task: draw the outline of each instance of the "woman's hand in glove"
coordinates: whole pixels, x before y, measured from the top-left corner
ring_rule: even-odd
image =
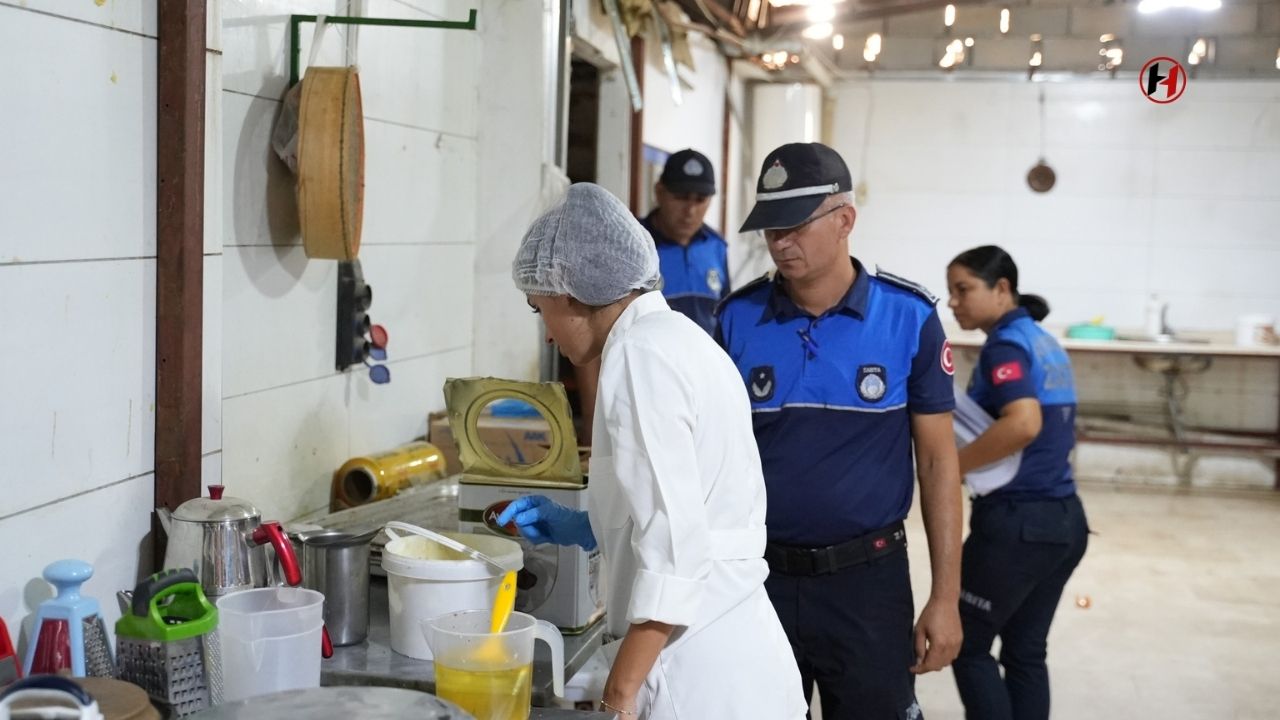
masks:
[[[522,536],[536,544],[551,542],[558,545],[578,545],[589,551],[595,549],[597,544],[590,526],[587,512],[574,510],[556,503],[544,496],[531,495],[520,497],[508,505],[496,520],[499,527],[514,522]]]

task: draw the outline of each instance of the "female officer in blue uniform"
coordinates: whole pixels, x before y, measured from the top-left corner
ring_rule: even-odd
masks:
[[[1086,551],[1088,530],[1084,510],[1078,497],[1069,458],[1074,443],[1075,389],[1069,358],[1054,338],[1037,324],[1048,314],[1048,305],[1041,297],[1019,294],[1017,266],[1007,252],[996,246],[981,246],[960,254],[948,266],[949,305],[962,329],[981,329],[987,336],[967,392],[996,421],[959,453],[961,471],[967,473],[1022,451],[1019,466],[1008,482],[973,500],[970,534],[963,548],[961,610],[964,634],[962,650],[952,666],[968,720],[1047,719],[1050,705],[1046,652],[1048,631],[1065,584]],[[996,636],[1001,638],[999,665],[989,652]]]

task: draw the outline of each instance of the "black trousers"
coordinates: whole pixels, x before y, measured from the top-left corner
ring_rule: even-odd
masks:
[[[923,720],[914,694],[914,677],[908,669],[914,664],[913,632],[914,612],[906,548],[872,561],[831,574],[801,577],[772,572],[765,585],[794,651],[801,675],[806,699],[811,701],[815,681],[821,694],[823,720]]]
[[[1050,704],[1049,680],[1046,661],[1048,632],[1064,587],[1085,552],[1088,540],[1087,520],[1078,496],[1061,499],[1030,500],[975,500],[971,520],[971,532],[963,548],[961,613],[964,635],[962,649],[952,668],[968,720],[1048,720]],[[999,661],[990,654],[995,637],[1002,639]]]

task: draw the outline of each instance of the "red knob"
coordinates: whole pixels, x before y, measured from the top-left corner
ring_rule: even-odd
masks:
[[[384,326],[376,324],[371,327],[369,332],[372,346],[385,350],[388,342],[388,334]]]
[[[224,485],[209,485],[208,488],[211,500],[221,500],[225,489]]]

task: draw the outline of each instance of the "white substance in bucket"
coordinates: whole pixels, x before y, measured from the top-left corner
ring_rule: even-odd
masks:
[[[467,610],[491,610],[503,573],[486,563],[471,559],[424,537],[414,535],[394,539],[385,546],[382,556],[382,566],[388,576],[391,648],[396,652],[419,659],[433,659],[421,625],[423,621],[448,613]],[[523,568],[523,553],[518,543],[498,536],[466,533],[441,533],[477,549],[509,567]]]

